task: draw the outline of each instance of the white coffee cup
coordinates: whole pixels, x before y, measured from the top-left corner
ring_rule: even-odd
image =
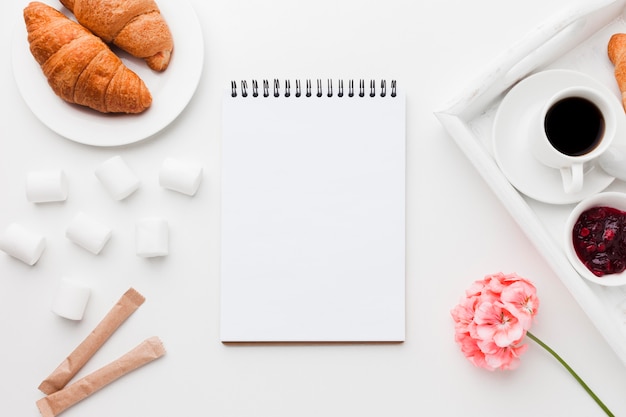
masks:
[[[601,155],[610,148],[617,131],[617,111],[621,106],[616,98],[596,89],[580,86],[574,86],[562,90],[553,95],[542,107],[536,120],[534,132],[531,136],[530,146],[533,156],[545,165],[560,170],[565,193],[577,193],[583,189],[585,164]]]

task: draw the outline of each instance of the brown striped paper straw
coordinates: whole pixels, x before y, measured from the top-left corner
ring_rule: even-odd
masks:
[[[154,360],[159,358],[165,354],[165,350],[161,341],[158,337],[150,337],[133,349],[116,360],[71,384],[64,388],[37,401],[36,403],[42,417],[54,417],[122,376]]]
[[[75,349],[38,387],[40,391],[46,394],[51,394],[63,388],[76,374],[117,329],[145,300],[143,296],[133,288],[129,288],[96,327]]]

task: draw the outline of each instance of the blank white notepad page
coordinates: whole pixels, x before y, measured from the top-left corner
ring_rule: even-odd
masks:
[[[404,341],[405,332],[405,98],[399,94],[395,97],[294,97],[225,97],[223,103],[221,245],[221,338],[222,342]]]

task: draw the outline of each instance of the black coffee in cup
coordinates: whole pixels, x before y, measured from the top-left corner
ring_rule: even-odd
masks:
[[[583,155],[591,151],[601,142],[605,127],[604,118],[601,112],[595,104],[583,97],[566,97],[553,104],[546,114],[544,122],[544,128],[549,141],[555,149],[564,154],[572,156],[578,156]]]

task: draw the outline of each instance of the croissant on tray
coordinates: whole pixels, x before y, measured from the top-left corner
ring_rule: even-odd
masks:
[[[609,58],[615,67],[614,73],[619,89],[622,94],[622,102],[625,109],[626,109],[626,33],[617,33],[612,35],[608,44],[608,54]]]
[[[173,48],[173,40],[170,30],[157,5],[154,0],[59,0],[65,7],[73,12],[78,22],[98,36],[107,43],[111,43],[132,55],[145,60],[150,68],[157,71],[164,71],[169,64]]]
[[[53,91],[65,101],[89,107],[103,113],[141,113],[151,105],[152,97],[148,89],[139,76],[124,65],[102,40],[52,7],[40,2],[32,2],[23,10],[31,53],[40,65]]]

